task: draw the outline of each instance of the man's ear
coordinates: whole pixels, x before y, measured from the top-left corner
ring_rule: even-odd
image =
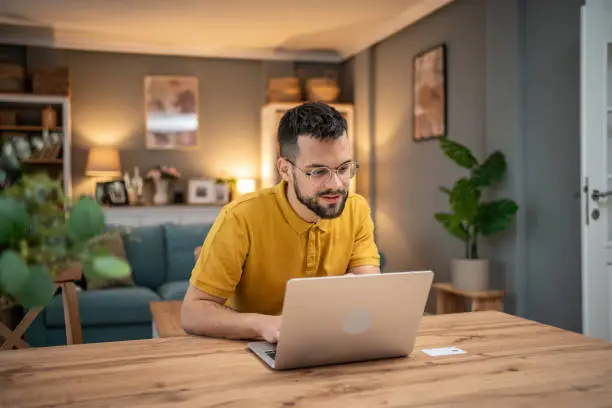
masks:
[[[290,181],[289,170],[290,165],[287,161],[280,157],[279,157],[277,161],[277,169],[281,177],[284,181]]]

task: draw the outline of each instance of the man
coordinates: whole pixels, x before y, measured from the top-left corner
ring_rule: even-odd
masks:
[[[358,166],[352,159],[346,121],[338,111],[324,103],[306,103],[286,112],[280,122],[278,132],[280,152],[277,167],[282,180],[278,185],[240,198],[224,207],[208,234],[193,270],[181,313],[182,324],[185,330],[193,334],[238,339],[262,339],[274,343],[278,340],[286,282],[291,278],[340,275],[345,274],[379,273],[379,253],[373,238],[373,225],[368,204],[362,196],[348,193],[350,184]]]

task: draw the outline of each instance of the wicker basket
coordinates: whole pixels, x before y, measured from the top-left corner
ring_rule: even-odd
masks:
[[[57,67],[59,68],[47,69],[39,69],[31,73],[31,82],[32,92],[36,94],[42,94],[55,95],[70,96],[70,90],[71,86],[70,79],[70,72],[68,68],[64,67]]]
[[[283,77],[279,78],[270,78],[268,85],[268,102],[293,102],[300,101],[302,94],[300,86],[299,78],[295,77]]]
[[[340,90],[337,84],[336,79],[327,77],[322,77],[318,78],[311,78],[306,81],[306,90],[309,101],[320,101],[328,103],[336,102],[338,98]]]
[[[5,62],[0,62],[0,93],[20,93],[25,92],[25,69],[18,64]]]

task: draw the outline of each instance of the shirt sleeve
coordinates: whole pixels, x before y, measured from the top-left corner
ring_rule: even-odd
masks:
[[[241,278],[244,264],[248,253],[249,241],[246,223],[230,210],[224,208],[216,219],[203,244],[202,249],[191,274],[190,284],[210,295],[227,300],[233,293]]]
[[[349,269],[355,267],[367,265],[380,266],[380,255],[376,244],[374,240],[374,225],[371,216],[371,211],[367,202],[363,197],[359,197],[356,218],[358,220],[351,258],[349,264]]]

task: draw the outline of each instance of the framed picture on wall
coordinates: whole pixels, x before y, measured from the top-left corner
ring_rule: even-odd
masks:
[[[446,44],[441,44],[422,52],[415,56],[413,63],[413,140],[420,141],[447,136],[447,84],[446,61]]]
[[[146,133],[146,145],[148,149],[163,150],[189,150],[198,148],[199,121],[198,110],[198,77],[168,76],[146,76],[144,87],[145,91]]]

